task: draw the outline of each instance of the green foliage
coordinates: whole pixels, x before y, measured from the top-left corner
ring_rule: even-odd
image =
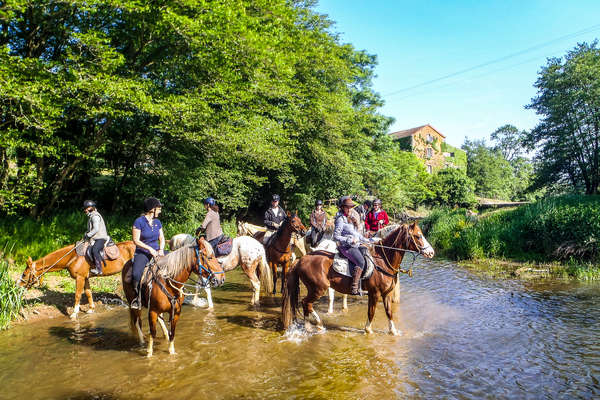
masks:
[[[454,155],[450,157],[445,157],[445,161],[453,167],[460,169],[466,173],[467,169],[467,156],[465,151],[458,148],[452,146],[445,142],[442,142],[441,147],[442,152],[452,153]]]
[[[600,183],[600,126],[598,122],[600,118],[600,52],[596,41],[591,44],[579,44],[563,58],[551,58],[540,72],[535,85],[539,92],[528,107],[535,110],[542,118],[540,123],[526,137],[526,143],[532,148],[538,146],[536,158],[537,172],[536,186],[541,187],[556,184],[562,185],[566,184],[576,191],[583,190],[587,194],[597,194]]]
[[[238,0],[227,2],[191,1],[165,1],[158,8],[152,1],[8,1],[0,12],[0,99],[0,214],[53,215],[58,207],[69,209],[85,198],[96,198],[103,209],[118,213],[137,212],[142,198],[153,195],[161,198],[172,221],[198,220],[199,200],[211,194],[223,205],[225,218],[250,208],[267,205],[270,192],[280,193],[288,209],[305,209],[318,199],[365,191],[365,171],[377,169],[375,155],[392,151],[377,144],[392,121],[376,112],[383,102],[370,86],[377,58],[340,42],[337,35],[330,32],[331,22],[311,9],[310,2],[291,2],[284,0]]]
[[[457,259],[468,259],[482,256],[493,257],[504,257],[527,261],[569,260],[575,258],[579,264],[583,261],[598,262],[600,258],[600,196],[562,196],[543,200],[511,210],[495,212],[479,219],[467,216],[465,209],[435,209],[425,220],[423,225],[427,232],[427,236],[435,249],[448,256]]]
[[[453,168],[447,168],[438,171],[434,174],[431,183],[431,190],[433,194],[432,201],[433,204],[450,206],[473,207],[477,201],[474,192],[474,182],[461,170]]]
[[[513,173],[511,165],[503,156],[501,152],[487,147],[483,140],[470,141],[467,139],[462,147],[466,151],[468,164],[467,173],[470,178],[475,182],[475,192],[478,196],[497,199],[509,200],[512,198],[513,192],[510,184],[513,180]]]
[[[23,289],[17,286],[10,276],[9,272],[8,263],[4,261],[0,261],[0,330],[8,328],[11,321],[18,317],[20,311],[23,304]]]

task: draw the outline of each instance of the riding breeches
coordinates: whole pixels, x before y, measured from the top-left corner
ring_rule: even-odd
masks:
[[[145,268],[151,259],[151,255],[144,253],[136,251],[134,255],[133,261],[132,274],[132,281],[133,287],[137,290],[143,274]]]
[[[92,247],[91,251],[95,261],[97,262],[101,262],[102,258],[100,254],[100,251],[104,249],[104,246],[106,242],[106,239],[96,239],[93,244]]]
[[[211,245],[211,246],[213,250],[215,253],[216,255],[217,249],[217,245],[221,240],[223,236],[224,235],[221,235],[207,242]]]
[[[359,247],[350,247],[346,248],[339,248],[345,257],[346,256],[351,263],[356,267],[364,270],[365,266],[365,258],[363,253]]]

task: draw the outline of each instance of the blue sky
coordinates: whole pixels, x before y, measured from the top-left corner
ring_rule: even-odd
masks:
[[[536,93],[534,85],[541,66],[545,65],[547,57],[561,57],[579,42],[590,42],[600,37],[600,0],[579,1],[543,0],[455,0],[416,1],[370,0],[320,0],[315,10],[328,16],[336,23],[332,30],[340,34],[341,42],[353,44],[355,48],[378,56],[374,89],[381,94],[387,104],[381,109],[382,114],[396,118],[391,131],[409,128],[429,123],[446,136],[446,142],[460,147],[465,137],[489,139],[489,135],[499,126],[510,123],[521,129],[530,129],[536,125],[538,118],[534,111],[523,108]],[[521,52],[523,53],[444,79],[440,78]]]

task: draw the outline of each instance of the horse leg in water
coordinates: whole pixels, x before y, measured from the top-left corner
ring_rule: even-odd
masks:
[[[158,321],[161,327],[164,337],[167,338],[169,334],[163,317],[162,314],[159,314],[158,317]]]
[[[175,312],[173,318],[170,322],[169,346],[169,354],[173,355],[176,354],[174,346],[174,341],[176,325],[180,315],[181,307],[179,307],[178,311]]]
[[[247,262],[242,262],[242,269],[249,279],[250,279],[253,290],[253,293],[251,301],[251,305],[259,305],[260,290],[261,284],[256,272],[260,258],[256,258],[253,263],[249,266]]]
[[[281,293],[283,293],[285,285],[286,285],[286,280],[287,280],[286,276],[291,264],[290,259],[286,260],[288,261],[283,262],[282,267],[281,289]]]
[[[373,292],[369,292],[368,307],[368,319],[365,328],[366,333],[369,334],[373,333],[373,331],[371,327],[372,321],[374,317],[376,306],[380,296],[378,291],[374,291]]]
[[[76,275],[75,280],[76,280],[75,301],[74,308],[72,313],[70,316],[71,319],[76,319],[80,309],[80,302],[85,282],[85,278],[84,277],[80,275]]]
[[[277,274],[277,264],[273,263],[274,262],[269,261],[269,266],[272,270],[273,276],[273,294],[276,294],[276,290]]]
[[[332,315],[333,311],[334,300],[335,294],[335,290],[330,287],[328,290],[329,304],[328,310],[327,313]],[[344,294],[343,295],[343,311],[347,311],[348,309],[347,301],[348,295]]]
[[[308,332],[312,330],[309,320],[311,314],[316,320],[317,328],[323,331],[324,327],[320,318],[316,312],[313,307],[313,303],[323,296],[325,292],[326,288],[317,287],[313,287],[307,286],[308,291],[307,296],[303,298],[302,303],[304,315],[305,328]]]
[[[152,357],[153,353],[153,342],[156,337],[156,326],[158,315],[155,311],[150,310],[148,316],[148,320],[149,324],[150,334],[148,338],[147,353],[147,357]]]
[[[140,345],[144,345],[145,342],[142,327],[141,316],[141,312],[142,311],[130,308],[130,327],[134,335],[137,333]]]
[[[87,313],[93,313],[95,309],[95,305],[93,299],[91,288],[90,289],[89,276],[85,278],[84,288],[86,296],[88,300],[89,306]]]
[[[393,306],[392,302],[394,294],[394,290],[383,295],[383,302],[386,314],[388,318],[389,324],[389,333],[395,336],[401,335],[401,332],[396,329],[393,319]]]

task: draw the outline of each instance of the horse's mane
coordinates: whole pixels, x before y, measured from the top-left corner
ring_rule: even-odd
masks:
[[[180,248],[157,260],[157,262],[161,275],[163,276],[172,278],[178,275],[185,269],[191,265],[195,255],[195,246],[191,245],[187,245]]]
[[[398,228],[402,226],[401,224],[393,224],[386,226],[378,231],[375,235],[376,237],[380,237],[384,239]]]

